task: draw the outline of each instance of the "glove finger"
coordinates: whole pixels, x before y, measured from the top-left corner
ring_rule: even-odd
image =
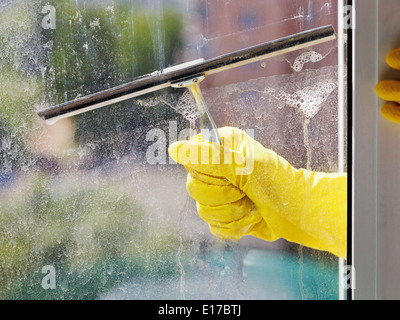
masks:
[[[216,206],[229,204],[237,201],[245,197],[245,193],[238,188],[234,186],[228,181],[226,179],[213,177],[208,177],[197,172],[193,172],[194,176],[189,173],[187,179],[187,189],[190,195],[199,203],[203,205],[210,206]],[[208,182],[212,182],[211,184]]]
[[[269,241],[273,241],[277,239],[266,222],[259,213],[255,206],[248,197],[245,197],[230,205],[212,206],[205,206],[197,203],[197,209],[200,216],[203,220],[209,224],[211,233],[218,237],[235,241],[246,235],[253,235]]]
[[[243,155],[239,152],[222,146],[216,143],[210,142],[199,142],[195,140],[191,140],[187,141],[178,141],[171,144],[168,150],[170,155],[173,160],[183,165],[187,168],[189,168],[210,176],[219,177],[234,178],[236,169],[245,167],[245,161]]]
[[[400,103],[400,81],[392,80],[382,80],[377,84],[375,88],[376,92],[380,98],[381,98],[388,101],[394,101]]]
[[[382,108],[381,112],[384,117],[390,121],[400,124],[400,105],[394,102],[387,102]]]
[[[218,224],[224,224],[229,223],[243,219],[255,206],[253,202],[247,197],[242,197],[236,201],[229,203],[218,205],[213,206],[204,204],[197,202],[198,212],[201,218],[206,222],[213,225]],[[260,218],[263,217],[259,214]]]
[[[392,50],[387,54],[386,61],[389,66],[395,69],[400,70],[400,48],[399,48]]]
[[[210,184],[218,186],[232,186],[231,182],[224,177],[207,175],[201,172],[195,170],[189,167],[185,167],[187,171],[191,177],[207,184]]]

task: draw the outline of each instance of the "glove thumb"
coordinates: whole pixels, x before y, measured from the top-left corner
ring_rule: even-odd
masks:
[[[238,187],[242,186],[245,182],[246,176],[252,173],[254,165],[254,158],[252,154],[253,146],[255,141],[241,130],[234,128],[226,127],[219,130],[221,138],[221,145],[213,142],[202,142],[201,138],[201,134],[195,136],[187,141],[178,141],[171,144],[168,150],[170,155],[173,160],[185,166],[188,171],[195,171],[207,175],[217,177],[223,177],[227,179],[234,185]]]

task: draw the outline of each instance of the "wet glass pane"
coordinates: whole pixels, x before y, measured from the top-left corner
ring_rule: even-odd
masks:
[[[338,257],[327,252],[319,251],[281,239],[270,243],[247,235],[237,243],[217,239],[197,213],[195,202],[186,191],[186,169],[169,158],[167,147],[175,141],[184,139],[200,129],[196,104],[187,90],[168,88],[48,124],[37,116],[38,110],[132,81],[136,77],[199,58],[207,59],[331,23],[337,29],[337,0],[255,0],[251,1],[189,0],[102,0],[53,0],[49,1],[1,0],[0,8],[0,299],[338,299]],[[200,85],[204,98],[218,127],[228,126],[254,130],[254,138],[286,159],[295,167],[328,172],[338,172],[338,168],[338,115],[338,41],[331,41],[266,60],[207,76]]]

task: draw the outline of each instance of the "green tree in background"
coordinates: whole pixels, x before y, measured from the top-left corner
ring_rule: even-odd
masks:
[[[62,172],[49,172],[40,165],[40,157],[31,140],[38,128],[36,110],[43,104],[51,105],[130,81],[135,77],[172,64],[181,44],[181,15],[169,9],[156,13],[132,1],[116,3],[112,7],[91,1],[40,1],[16,0],[0,5],[0,247],[0,299],[94,299],[119,283],[133,277],[151,279],[176,274],[175,254],[176,238],[170,234],[162,235],[146,222],[146,217],[126,181],[117,181],[101,176],[94,179],[86,170],[80,171],[80,161],[74,162]],[[130,151],[133,138],[139,146],[145,138],[135,136],[140,128],[177,118],[177,114],[167,106],[143,108],[130,101],[74,117],[77,143],[94,143],[94,159],[106,160]],[[46,265],[54,266],[57,271],[57,289],[45,291],[41,285],[41,268]],[[42,7],[48,3],[56,8],[56,29],[41,29]],[[10,177],[17,177],[9,183]]]
[[[38,76],[39,71],[37,67],[41,60],[41,52],[36,48],[40,48],[41,38],[35,11],[35,5],[31,2],[18,0],[11,5],[3,5],[0,9],[0,185],[21,168],[28,168],[34,161],[27,143],[33,128],[34,110],[34,104],[39,99],[41,91],[40,80]]]
[[[47,102],[52,105],[75,99],[79,97],[131,81],[136,77],[161,69],[174,63],[174,58],[181,47],[182,18],[180,13],[166,8],[158,12],[152,12],[150,8],[141,5],[136,2],[119,2],[111,7],[72,1],[53,1],[52,5],[57,8],[57,18],[56,29],[43,31],[46,47],[46,82]],[[133,99],[118,104],[74,117],[76,124],[76,138],[79,143],[90,142],[96,144],[95,157],[99,162],[130,152],[132,147],[145,150],[144,135],[138,128],[146,129],[161,122],[166,122],[171,119],[177,120],[179,116],[174,110],[161,104],[148,108],[139,107]]]

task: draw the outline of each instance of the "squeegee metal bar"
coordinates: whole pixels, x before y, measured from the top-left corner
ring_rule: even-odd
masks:
[[[54,122],[58,120],[122,101],[145,94],[169,87],[174,83],[193,77],[200,75],[205,76],[265,59],[297,50],[328,41],[336,39],[336,35],[333,27],[328,25],[299,33],[265,43],[240,50],[207,60],[201,59],[164,69],[164,70],[141,76],[128,83],[108,89],[38,111],[38,115],[49,122]]]

